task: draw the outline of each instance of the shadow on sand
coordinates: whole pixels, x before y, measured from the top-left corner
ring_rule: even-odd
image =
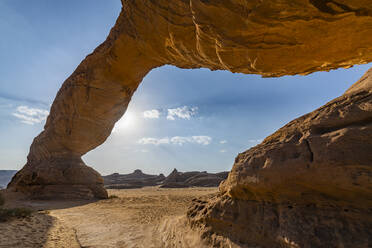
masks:
[[[33,212],[31,216],[23,218],[14,218],[6,222],[0,222],[0,248],[11,247],[15,248],[20,247],[24,248],[55,247],[66,247],[77,248],[81,247],[76,235],[76,230],[68,227],[62,222],[55,217],[49,214],[49,210],[55,210],[64,209],[81,206],[95,202],[99,200],[31,200],[19,193],[11,192],[7,190],[0,190],[0,193],[5,200],[4,208],[24,208],[31,209]]]

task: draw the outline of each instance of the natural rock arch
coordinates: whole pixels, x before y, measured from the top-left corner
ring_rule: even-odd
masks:
[[[63,84],[56,97],[43,132],[34,141],[30,149],[27,164],[12,181],[10,188],[26,192],[36,193],[40,196],[52,191],[65,192],[71,186],[71,193],[85,189],[90,196],[105,197],[100,176],[95,172],[84,165],[80,157],[104,142],[111,132],[115,122],[123,115],[132,95],[145,75],[153,68],[166,64],[170,64],[183,68],[195,68],[202,67],[227,70],[234,72],[253,73],[265,76],[277,76],[308,73],[368,62],[372,60],[371,11],[367,0],[353,1],[330,1],[326,4],[320,1],[218,1],[184,0],[172,1],[122,0],[123,7],[120,16],[105,42],[86,58]]]
[[[43,132],[34,140],[25,166],[13,179],[8,188],[39,197],[96,197],[107,198],[100,175],[82,162],[81,156],[103,143],[110,134],[115,123],[124,113],[131,98],[144,76],[153,68],[168,64],[184,68],[201,68],[229,70],[233,72],[260,74],[267,77],[300,74],[351,66],[372,61],[372,7],[369,0],[326,0],[280,0],[264,1],[218,0],[214,1],[202,0],[122,0],[123,7],[120,15],[107,40],[85,59],[64,83],[58,93],[53,104]],[[239,155],[227,181],[221,185],[221,196],[210,202],[195,203],[196,208],[188,213],[192,224],[246,243],[277,242],[279,236],[299,244],[306,244],[315,234],[304,235],[300,232],[294,232],[293,216],[284,219],[289,222],[284,224],[277,219],[282,208],[274,207],[286,202],[293,204],[305,204],[317,202],[339,205],[340,200],[364,210],[370,207],[371,189],[367,186],[372,158],[369,152],[371,148],[371,71],[367,76],[343,96],[338,98],[316,111],[292,122],[268,138],[259,146]],[[264,202],[271,204],[269,210],[272,221],[261,218],[254,221],[261,229],[261,233],[242,228],[248,215],[240,209],[263,211]],[[338,175],[333,186],[345,184],[341,189],[341,194],[337,193],[340,187],[334,187],[329,191],[325,190],[333,179],[332,175]],[[302,187],[296,187],[296,179],[302,180],[311,177]],[[362,150],[361,156],[354,156],[355,149]],[[338,159],[336,153],[341,150],[345,153]],[[355,194],[362,194],[361,200],[355,200]],[[311,197],[307,198],[302,195],[310,192]],[[328,201],[324,195],[332,197],[333,201]],[[331,175],[318,177],[323,172]],[[352,191],[345,190],[348,186],[352,187]],[[253,236],[245,235],[251,231]],[[303,214],[303,209],[296,214]]]

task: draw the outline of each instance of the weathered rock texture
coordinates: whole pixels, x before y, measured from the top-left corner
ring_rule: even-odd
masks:
[[[291,122],[267,138],[260,144],[237,156],[233,168],[228,177],[220,186],[220,196],[206,201],[196,201],[188,213],[191,223],[202,228],[207,237],[216,237],[212,242],[219,243],[218,235],[226,236],[235,242],[266,247],[280,247],[284,245],[296,247],[370,247],[372,243],[372,92],[372,68],[342,96],[337,98],[318,109]]]
[[[105,188],[110,189],[122,189],[141,188],[147,186],[155,186],[159,185],[164,181],[166,177],[162,174],[158,175],[154,175],[144,174],[141,170],[137,169],[133,173],[127,174],[123,174],[115,173],[110,175],[104,176],[103,176]]]
[[[64,82],[53,104],[43,132],[36,138],[31,146],[26,165],[13,179],[8,188],[40,197],[60,196],[65,197],[107,197],[101,176],[81,161],[81,156],[103,143],[110,133],[116,121],[123,115],[134,92],[145,75],[152,69],[168,63],[183,68],[197,68],[202,67],[271,76],[302,74],[365,63],[372,61],[372,8],[370,0],[278,0],[266,1],[218,0],[214,1],[200,0],[123,0],[123,9],[107,40],[82,62],[71,76]],[[301,244],[308,242],[311,235],[324,242],[328,236],[321,236],[324,229],[301,236],[292,227],[297,224],[290,218],[282,218],[281,208],[273,207],[273,218],[265,216],[263,201],[270,205],[287,201],[305,205],[309,202],[317,206],[313,213],[318,214],[309,221],[298,215],[298,225],[316,223],[317,218],[327,223],[323,228],[336,228],[339,239],[330,237],[329,242],[341,242],[339,246],[348,244],[347,237],[352,237],[363,246],[365,241],[365,224],[371,214],[362,219],[358,218],[369,203],[370,189],[368,185],[371,161],[370,152],[370,99],[361,82],[342,97],[337,99],[314,113],[296,120],[269,138],[260,146],[238,156],[235,166],[228,180],[220,187],[227,201],[217,200],[218,204],[211,208],[214,218],[202,211],[204,217],[199,217],[215,230],[223,234],[234,233],[245,242],[252,241],[246,219],[257,210],[263,213],[252,226],[259,226],[265,241],[272,241],[277,234]],[[340,212],[341,202],[358,207],[357,218],[350,217],[355,212]],[[344,222],[361,221],[356,226],[336,223],[332,225],[327,219],[337,215]],[[323,203],[332,208],[336,215],[330,215]],[[249,201],[259,205],[250,208]],[[237,222],[230,231],[225,228]],[[349,236],[339,229],[350,231]]]
[[[209,173],[205,171],[180,172],[174,169],[165,179],[160,188],[175,188],[198,187],[218,187],[221,182],[227,178],[228,172],[213,173]]]

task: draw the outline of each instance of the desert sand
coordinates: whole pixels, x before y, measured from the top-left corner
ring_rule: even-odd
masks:
[[[118,197],[97,201],[29,201],[14,199],[8,196],[8,206],[25,206],[35,209],[35,213],[31,217],[23,219],[17,219],[4,223],[0,223],[0,247],[20,247],[24,248],[33,247],[55,248],[64,247],[68,248],[83,247],[142,247],[146,248],[153,247],[206,247],[199,238],[198,234],[188,228],[185,224],[185,214],[193,198],[206,196],[217,193],[217,188],[198,188],[164,189],[156,187],[146,187],[141,189],[131,189],[109,190],[109,195],[114,195]]]

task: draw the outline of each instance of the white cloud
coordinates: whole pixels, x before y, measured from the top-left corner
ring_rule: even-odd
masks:
[[[172,137],[170,141],[171,141],[172,144],[182,145],[189,142],[192,142],[192,138],[191,137],[187,137],[175,136],[176,137]]]
[[[158,119],[160,116],[160,112],[158,110],[154,109],[152,110],[148,110],[143,112],[143,114],[144,118],[149,119]]]
[[[197,113],[198,107],[192,107],[185,106],[181,107],[172,109],[168,109],[168,113],[167,118],[169,120],[174,120],[177,118],[190,120],[192,116],[193,116]]]
[[[168,137],[159,139],[155,138],[146,137],[142,138],[136,143],[142,144],[146,144],[144,145],[149,144],[156,145],[165,144],[169,144],[170,141]]]
[[[47,110],[39,109],[35,108],[31,108],[27,106],[18,106],[16,110],[12,115],[16,117],[21,120],[22,123],[32,125],[45,121],[49,113]]]
[[[204,145],[208,145],[212,142],[212,138],[208,136],[186,136],[188,137],[180,136],[175,136],[170,138],[166,137],[158,139],[158,138],[145,137],[140,139],[137,143],[146,145],[148,144],[155,145],[168,144],[179,145],[181,146],[187,143]]]
[[[193,141],[198,144],[205,145],[209,145],[211,143],[212,139],[211,137],[207,136],[192,136]]]
[[[264,140],[262,139],[251,139],[249,140],[248,141],[248,142],[255,143],[260,143]]]
[[[218,143],[222,144],[226,144],[227,142],[227,140],[222,140]]]
[[[227,151],[225,150],[220,150],[221,153],[225,153]]]

